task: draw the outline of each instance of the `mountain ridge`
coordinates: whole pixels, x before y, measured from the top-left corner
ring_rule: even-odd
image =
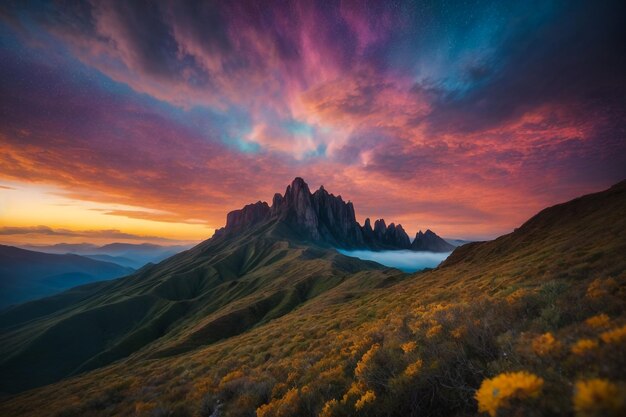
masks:
[[[150,243],[127,243],[116,242],[103,245],[98,245],[87,243],[59,243],[51,245],[17,245],[23,249],[45,253],[60,254],[74,254],[93,259],[116,263],[120,265],[137,269],[148,263],[157,263],[177,253],[190,248],[192,245],[161,245]]]
[[[286,189],[285,194],[275,193],[271,206],[262,201],[246,205],[242,208],[228,213],[225,227],[215,230],[214,238],[219,238],[237,233],[265,222],[280,222],[285,224],[303,240],[344,249],[360,249],[383,250],[406,249],[418,251],[449,252],[455,248],[429,229],[426,233],[418,232],[413,244],[401,224],[391,223],[387,225],[384,219],[377,219],[372,227],[370,218],[365,219],[363,227],[357,222],[353,202],[345,202],[340,195],[336,196],[325,189],[323,185],[312,194],[307,183],[300,177],[296,177]]]

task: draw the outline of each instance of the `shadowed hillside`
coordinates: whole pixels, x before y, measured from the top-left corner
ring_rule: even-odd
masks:
[[[546,209],[512,233],[490,242],[463,245],[438,269],[408,276],[329,251],[292,242],[280,224],[265,224],[234,239],[216,239],[121,280],[77,289],[64,294],[70,306],[48,300],[49,305],[32,303],[2,314],[2,381],[4,390],[27,387],[30,373],[41,383],[122,359],[110,365],[4,400],[0,412],[9,415],[112,415],[331,416],[394,416],[525,415],[624,415],[626,352],[626,216],[626,182],[607,190]],[[69,347],[72,360],[52,347],[57,343],[67,344],[70,328],[92,333],[95,322],[100,333],[79,337]]]

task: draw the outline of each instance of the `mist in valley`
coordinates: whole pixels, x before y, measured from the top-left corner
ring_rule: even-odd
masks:
[[[451,252],[441,252],[443,253],[421,251],[401,250],[376,251],[364,250],[348,250],[336,249],[344,255],[377,262],[383,265],[396,268],[406,272],[414,272],[429,268],[434,268],[437,266],[451,254]]]

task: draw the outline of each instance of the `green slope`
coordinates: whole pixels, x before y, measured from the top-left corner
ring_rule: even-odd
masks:
[[[376,271],[367,278],[367,286],[373,286],[391,276],[400,275],[398,271],[385,270],[377,264],[343,256],[331,250],[310,247],[280,239],[273,225],[265,225],[251,232],[254,238],[246,234],[230,239],[218,241],[210,240],[158,264],[146,267],[134,274],[119,280],[74,289],[54,297],[21,305],[0,314],[0,391],[14,392],[52,382],[67,376],[102,366],[139,351],[145,357],[162,357],[187,351],[234,335],[287,313],[306,301],[348,280],[358,271]]]

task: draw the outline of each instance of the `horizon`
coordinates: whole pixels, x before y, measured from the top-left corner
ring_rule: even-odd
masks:
[[[19,246],[25,244],[142,242],[168,245],[200,243],[225,224],[226,214],[256,200],[267,201],[299,175],[315,190],[320,186],[353,202],[359,224],[368,217],[402,225],[412,240],[418,230],[430,229],[446,239],[489,240],[510,232],[544,208],[605,189],[626,178],[626,104],[626,60],[622,52],[619,3],[553,2],[533,3],[487,3],[448,6],[431,2],[374,4],[296,2],[287,7],[267,2],[264,9],[230,4],[203,5],[157,4],[147,13],[138,3],[79,3],[68,5],[7,3],[0,6],[0,75],[3,91],[0,112],[0,242]]]

